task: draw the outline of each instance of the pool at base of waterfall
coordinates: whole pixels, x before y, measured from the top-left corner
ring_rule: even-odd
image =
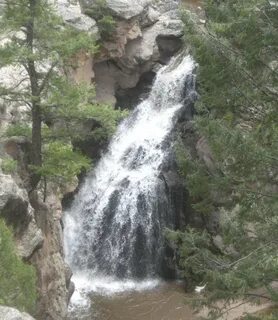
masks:
[[[78,304],[77,296],[73,297],[70,312],[69,320],[197,320],[197,316],[193,314],[192,309],[184,302],[188,296],[184,290],[183,284],[178,282],[160,282],[157,280],[146,280],[142,282],[135,282],[129,281],[108,283],[105,278],[102,284],[100,279],[99,288],[97,281],[95,284],[97,291],[93,291],[87,295],[89,300]],[[97,289],[102,288],[102,293]]]

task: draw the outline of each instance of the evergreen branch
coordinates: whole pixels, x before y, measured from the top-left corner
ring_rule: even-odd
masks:
[[[52,73],[55,68],[59,63],[58,59],[57,61],[52,64],[45,76],[42,83],[39,87],[39,93],[43,93],[42,92],[47,84]]]
[[[271,301],[273,300],[269,297],[261,294],[251,293],[245,293],[244,296],[257,298],[261,298]]]

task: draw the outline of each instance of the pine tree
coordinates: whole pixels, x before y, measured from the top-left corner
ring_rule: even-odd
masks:
[[[71,146],[71,140],[80,136],[80,123],[87,119],[94,119],[98,122],[103,134],[108,134],[123,114],[108,106],[99,106],[93,103],[94,91],[92,85],[80,84],[75,83],[68,77],[69,71],[76,67],[75,58],[80,51],[92,54],[97,50],[91,35],[77,30],[71,26],[65,24],[61,18],[57,16],[48,0],[6,0],[0,19],[0,33],[3,40],[0,46],[0,68],[13,67],[21,72],[24,76],[11,86],[0,85],[0,96],[7,103],[17,103],[29,106],[31,118],[31,131],[26,123],[17,123],[15,127],[8,130],[9,134],[17,132],[30,137],[32,142],[32,151],[30,167],[32,169],[31,188],[34,189],[38,184],[42,175],[49,173],[54,174],[55,167],[49,168],[50,158],[57,146],[57,140],[65,146],[60,148],[59,154],[63,159],[67,159],[67,166],[74,165],[74,169],[69,169],[67,173],[56,166],[56,177],[70,172],[75,174],[89,165],[89,160],[80,154],[75,152]],[[64,158],[60,152],[65,151]],[[107,124],[108,115],[111,121]],[[100,135],[100,129],[95,132]],[[49,164],[44,168],[44,162]]]
[[[211,318],[216,320],[223,312],[215,304],[220,298],[228,303],[238,298],[248,301],[257,301],[256,288],[264,288],[264,296],[276,303],[278,295],[277,289],[273,288],[272,283],[277,280],[278,272],[277,263],[278,251],[277,247],[278,235],[277,215],[278,205],[277,186],[278,170],[278,115],[277,111],[278,93],[278,65],[277,61],[278,37],[278,6],[273,2],[262,0],[251,0],[215,1],[211,0],[205,2],[206,23],[202,24],[191,14],[185,13],[186,41],[190,44],[192,53],[199,64],[198,77],[200,98],[196,106],[197,116],[194,121],[196,133],[206,139],[210,147],[215,164],[214,172],[208,169],[203,161],[190,158],[183,148],[179,146],[180,169],[186,179],[195,211],[204,216],[220,211],[220,226],[218,232],[223,239],[223,249],[216,245],[214,236],[207,230],[189,229],[185,232],[168,232],[169,240],[177,250],[185,277],[194,283],[207,283],[203,296],[194,301],[198,307],[205,305],[211,307]]]

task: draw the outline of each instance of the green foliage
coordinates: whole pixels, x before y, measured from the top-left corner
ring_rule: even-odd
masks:
[[[180,232],[178,231],[174,232],[170,230],[166,230],[166,237],[173,249],[177,251],[179,259],[179,267],[181,268],[183,277],[187,279],[187,287],[193,287],[203,281],[206,274],[206,269],[209,265],[213,268],[211,248],[212,248],[211,240],[209,234],[205,231],[196,232],[195,230],[189,228],[186,232]],[[202,268],[199,266],[202,265]]]
[[[55,63],[55,65],[63,66],[66,64],[71,64],[71,58],[82,49],[82,50],[94,53],[96,49],[94,42],[89,35],[74,28],[68,25],[65,25],[61,17],[58,17],[51,5],[42,0],[36,1],[34,12],[30,10],[30,0],[24,0],[19,2],[11,0],[8,0],[6,5],[3,9],[3,15],[1,16],[0,27],[1,34],[9,34],[12,32],[17,32],[24,29],[29,22],[34,20],[34,37],[36,41],[34,44],[37,50],[35,51],[28,47],[23,45],[26,40],[24,34],[12,34],[10,41],[0,47],[1,62],[0,67],[17,63],[19,64],[26,63],[30,58],[34,61],[42,62],[47,61],[50,67]],[[46,71],[40,75],[43,80],[43,74],[47,74],[50,68],[46,68]]]
[[[106,0],[97,0],[93,2],[95,3],[89,5],[89,6],[90,7],[85,9],[85,13],[93,17],[94,19],[99,20],[104,16],[102,15],[107,15],[109,12],[106,2]],[[84,4],[85,6],[86,8],[86,4]]]
[[[10,137],[17,136],[21,136],[29,138],[31,138],[31,132],[32,130],[30,126],[23,124],[17,123],[19,124],[13,124],[8,127],[5,133],[5,136]]]
[[[277,308],[269,308],[267,309],[257,313],[256,315],[247,315],[241,320],[276,320],[278,317],[278,313]]]
[[[35,270],[31,266],[24,263],[22,261],[16,254],[11,231],[7,227],[4,222],[0,218],[0,304],[2,304],[14,307],[24,311],[33,312],[34,310],[36,299],[36,279]]]
[[[276,55],[278,41],[277,36],[277,8],[266,1],[257,1],[220,1],[206,1],[205,6],[207,17],[206,26],[202,27],[195,22],[191,15],[186,13],[184,18],[186,26],[186,39],[192,46],[192,51],[199,65],[199,75],[201,100],[199,104],[199,108],[209,109],[212,113],[222,117],[229,111],[237,115],[242,113],[242,109],[251,108],[257,109],[260,105],[272,105],[277,96],[274,89],[277,85],[278,79],[277,66],[270,67]]]
[[[108,40],[112,37],[113,33],[114,32],[116,27],[116,23],[114,19],[111,15],[105,15],[107,16],[103,16],[97,23],[101,37],[104,39]]]
[[[78,54],[82,52],[91,55],[96,52],[97,46],[90,34],[78,30],[64,23],[62,19],[56,15],[53,6],[44,0],[25,0],[21,1],[7,0],[0,18],[0,34],[9,39],[0,46],[0,68],[7,66],[13,66],[26,71],[27,81],[18,78],[18,83],[11,87],[7,85],[0,85],[0,95],[8,101],[24,104],[30,108],[30,121],[32,125],[28,127],[25,123],[18,123],[7,129],[6,136],[24,136],[32,139],[31,162],[29,167],[36,171],[32,173],[30,181],[35,188],[41,176],[53,179],[54,175],[60,181],[63,174],[65,182],[73,176],[88,167],[88,161],[79,154],[71,149],[70,142],[84,139],[89,135],[93,135],[95,140],[101,143],[109,138],[114,131],[117,123],[127,113],[115,110],[111,107],[93,104],[95,93],[92,85],[83,83],[76,83],[66,75],[78,66]],[[114,22],[108,13],[105,1],[96,1],[95,6],[95,11],[101,33],[107,38],[113,30]],[[83,125],[92,120],[95,124],[91,130],[86,130]],[[55,167],[55,162],[63,163],[61,167]],[[61,151],[56,147],[61,145]],[[58,155],[62,157],[59,162]],[[45,165],[41,161],[46,161]]]
[[[198,213],[208,215],[215,211],[213,200],[211,194],[216,191],[218,186],[215,186],[216,180],[212,179],[210,174],[204,163],[200,161],[191,159],[190,155],[183,149],[182,145],[178,144],[176,151],[180,174],[186,179],[187,185],[190,192],[190,202],[194,210]]]
[[[85,116],[90,119],[93,119],[100,125],[90,133],[99,140],[106,140],[112,136],[116,129],[118,123],[128,115],[128,111],[126,110],[115,109],[109,105],[90,105],[86,106],[83,111]]]
[[[198,135],[208,143],[213,161],[214,169],[210,168],[202,159],[193,159],[179,145],[178,156],[181,173],[187,182],[193,207],[200,215],[207,215],[216,211],[220,212],[220,226],[218,231],[223,241],[220,248],[211,234],[192,229],[168,236],[179,257],[179,263],[187,279],[195,284],[200,283],[207,284],[203,296],[193,301],[197,307],[207,306],[211,309],[210,318],[215,319],[220,316],[222,311],[215,303],[221,299],[228,303],[238,298],[257,303],[258,297],[253,294],[255,289],[263,287],[267,298],[277,303],[278,292],[270,285],[277,279],[278,203],[277,187],[278,167],[278,129],[277,125],[278,75],[277,55],[278,43],[278,7],[265,0],[234,1],[216,1],[210,0],[205,2],[206,24],[202,26],[193,14],[184,13],[186,42],[190,44],[192,53],[199,64],[198,77],[200,98],[196,106],[198,115],[193,122]]]
[[[97,0],[92,4],[90,4],[90,8],[85,9],[85,12],[96,20],[99,31],[102,39],[107,40],[109,40],[112,36],[114,32],[116,27],[116,23],[107,6],[106,1],[107,0]]]
[[[1,163],[1,168],[4,174],[10,174],[15,172],[17,168],[17,161],[10,158],[5,158],[7,159],[3,159]]]
[[[57,141],[45,145],[43,152],[43,163],[42,167],[37,168],[37,171],[41,176],[53,181],[61,183],[66,183],[71,181],[75,177],[83,170],[87,170],[90,166],[90,160],[86,157],[77,151],[73,150],[71,145]]]

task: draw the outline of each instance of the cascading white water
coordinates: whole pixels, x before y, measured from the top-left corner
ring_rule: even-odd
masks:
[[[161,192],[161,168],[171,149],[171,141],[169,137],[176,122],[179,112],[184,106],[185,99],[195,92],[193,76],[194,63],[191,56],[173,58],[169,64],[159,70],[148,98],[137,106],[130,116],[120,125],[110,144],[107,152],[101,159],[96,167],[88,176],[74,200],[71,209],[66,212],[64,221],[65,227],[64,236],[66,259],[73,271],[75,283],[78,289],[115,291],[123,289],[130,289],[137,285],[139,288],[153,284],[148,280],[157,277],[163,257],[163,228],[172,226],[173,220],[169,207]]]

